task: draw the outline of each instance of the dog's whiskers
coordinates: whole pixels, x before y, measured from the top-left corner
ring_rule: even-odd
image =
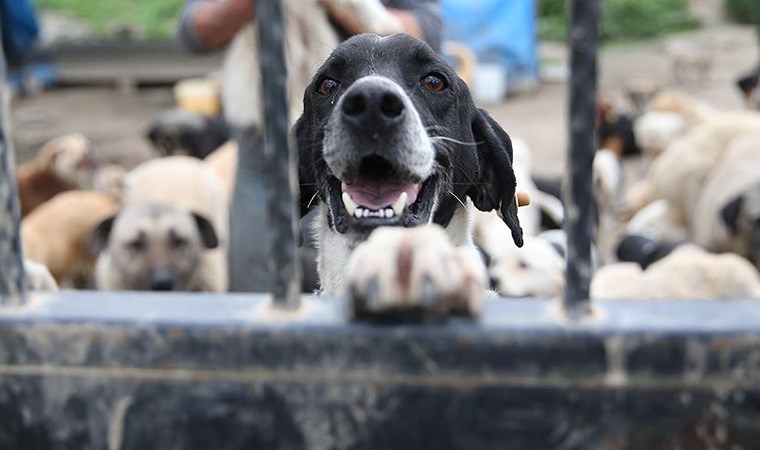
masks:
[[[462,141],[452,138],[444,136],[431,136],[430,139],[434,141],[444,141],[456,144],[468,146],[476,146],[482,143],[483,142],[466,142]]]
[[[318,192],[316,192],[311,198],[308,203],[306,209],[309,209],[314,201],[318,194]]]
[[[456,195],[450,190],[446,191],[457,200],[462,206],[462,207],[466,208],[466,206],[464,202]]]

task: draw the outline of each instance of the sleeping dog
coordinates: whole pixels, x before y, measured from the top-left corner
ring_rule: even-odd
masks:
[[[406,310],[455,311],[474,312],[486,288],[485,268],[472,241],[472,216],[475,208],[485,211],[497,210],[510,229],[515,245],[522,246],[522,233],[517,215],[511,141],[506,132],[484,111],[476,108],[466,85],[445,61],[423,42],[402,33],[383,38],[368,34],[353,37],[339,45],[314,76],[304,95],[304,111],[293,128],[299,153],[300,196],[303,215],[318,198],[321,217],[317,226],[319,248],[318,265],[322,293],[331,295],[351,293],[357,312],[389,313]]]

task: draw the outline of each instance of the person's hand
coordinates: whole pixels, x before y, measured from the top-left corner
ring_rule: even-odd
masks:
[[[334,21],[350,34],[358,34],[368,32],[385,35],[401,32],[407,33],[419,38],[423,38],[422,32],[416,19],[411,10],[386,8],[380,0],[321,0],[320,3]]]

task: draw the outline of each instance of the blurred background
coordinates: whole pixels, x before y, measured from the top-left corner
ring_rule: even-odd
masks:
[[[77,0],[36,0],[40,32],[34,51],[9,74],[14,94],[12,118],[19,162],[29,159],[42,144],[56,136],[71,132],[83,133],[107,153],[118,153],[121,161],[131,166],[150,156],[150,147],[142,137],[152,113],[174,105],[172,86],[181,79],[203,76],[219,68],[221,55],[185,55],[171,42],[182,0],[103,0],[96,2]],[[568,74],[563,0],[442,0],[447,39],[459,45],[445,47],[453,53],[463,50],[476,61],[469,80],[480,102],[490,110],[509,132],[519,135],[532,147],[535,172],[556,175],[562,168],[565,149],[565,84]],[[760,23],[760,2],[753,0],[602,0],[604,45],[600,61],[601,87],[621,109],[628,108],[621,96],[631,83],[646,81],[661,87],[676,86],[718,107],[741,107],[742,99],[734,84],[736,77],[758,64],[758,40],[752,25]],[[679,51],[694,60],[704,59],[709,66],[708,73],[691,80],[676,80],[671,66]]]
[[[12,69],[10,79],[14,94],[12,118],[19,162],[29,159],[42,144],[56,136],[71,132],[83,133],[103,151],[131,167],[150,155],[150,147],[142,136],[152,113],[174,105],[172,86],[181,79],[203,76],[219,68],[221,55],[200,56],[181,54],[172,41],[182,0],[103,0],[96,2],[77,0],[35,0],[40,32],[34,51]],[[525,139],[534,153],[534,171],[554,175],[562,169],[565,149],[565,84],[568,74],[563,0],[442,0],[447,39],[457,45],[445,47],[453,54],[462,53],[475,59],[475,66],[467,75],[478,98],[509,131]],[[718,107],[740,107],[743,101],[733,82],[742,71],[748,71],[758,63],[757,39],[752,25],[760,23],[760,3],[755,0],[602,0],[604,45],[600,61],[601,87],[621,109],[628,108],[621,96],[631,83],[646,81],[661,87],[676,86]],[[671,67],[679,51],[694,60],[706,60],[709,72],[691,80],[677,80]]]
[[[25,215],[63,191],[95,189],[120,200],[125,173],[158,156],[185,154],[205,159],[231,194],[237,163],[237,148],[219,147],[229,139],[219,100],[223,52],[190,54],[181,50],[175,38],[179,14],[186,0],[99,0],[37,0],[0,3],[3,23],[3,44],[9,59],[8,84],[12,93],[12,125],[16,148],[21,200]],[[715,141],[717,155],[734,139],[760,130],[760,107],[760,0],[601,0],[601,48],[599,59],[599,100],[597,105],[594,183],[598,208],[597,243],[600,265],[617,261],[615,250],[621,238],[635,231],[667,244],[669,249],[696,238],[701,218],[673,223],[671,216],[691,209],[691,198],[670,198],[654,189],[663,184],[659,173],[672,180],[672,170],[649,171],[663,153],[678,163],[692,157],[694,146]],[[445,35],[442,52],[469,86],[478,105],[488,110],[513,139],[519,189],[529,189],[547,201],[532,208],[536,233],[560,229],[563,213],[559,195],[567,149],[568,50],[565,43],[567,0],[440,0]],[[739,215],[742,197],[711,212],[710,219],[733,218],[733,223],[719,224],[737,229],[737,220],[750,218],[760,223],[760,206]],[[551,270],[536,279],[554,279],[557,291],[506,292],[502,295],[560,295],[564,256],[557,250]],[[755,233],[747,256],[758,266],[750,270],[760,295],[760,233]],[[679,138],[703,126],[717,137],[676,145]],[[519,271],[547,258],[523,251],[502,260],[523,259]],[[685,177],[673,191],[698,191],[706,178]],[[75,239],[72,250],[87,264],[90,277],[93,261]],[[713,252],[737,251],[730,246],[702,244]],[[303,64],[292,72],[310,78],[313,69]],[[747,115],[740,124],[725,113]],[[226,214],[221,214],[219,229],[226,233]],[[80,230],[85,237],[94,225],[89,223]],[[227,209],[228,197],[214,205]],[[291,4],[306,8],[309,4],[300,0]],[[241,102],[254,107],[256,97]],[[64,212],[79,211],[80,207],[66,207]],[[706,163],[705,176],[714,163]],[[686,145],[686,155],[677,153]]]

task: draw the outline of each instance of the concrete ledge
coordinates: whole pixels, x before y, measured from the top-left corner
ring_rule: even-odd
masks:
[[[554,301],[493,299],[486,304],[482,320],[453,320],[446,324],[383,326],[348,322],[344,300],[308,296],[302,309],[292,314],[270,310],[266,296],[66,293],[55,296],[36,296],[26,307],[0,309],[0,448],[39,449],[97,448],[122,449],[382,448],[497,449],[608,448],[643,449],[756,447],[760,439],[760,303],[747,301],[603,302],[596,305],[594,316],[583,323],[567,321]]]

